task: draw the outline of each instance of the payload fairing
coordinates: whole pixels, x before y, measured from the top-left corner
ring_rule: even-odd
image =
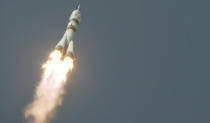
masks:
[[[81,18],[80,5],[79,5],[77,9],[73,11],[69,19],[69,24],[68,22],[67,28],[63,36],[56,46],[55,49],[59,50],[63,53],[64,57],[72,57],[70,58],[74,59],[74,50],[73,41],[74,35],[80,22],[81,22]]]

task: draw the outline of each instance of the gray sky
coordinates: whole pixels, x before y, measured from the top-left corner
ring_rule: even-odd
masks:
[[[195,0],[80,0],[82,11],[82,22],[76,35],[75,42],[75,48],[77,61],[75,69],[70,78],[63,104],[63,106],[58,108],[57,114],[52,123],[210,123],[210,60],[209,56],[210,50],[210,7],[209,9],[210,2]],[[23,123],[24,121],[22,110],[31,100],[36,85],[40,78],[41,70],[41,65],[46,59],[48,55],[63,35],[70,14],[73,9],[73,0],[6,0],[1,2],[0,7],[1,21],[0,25],[1,45],[0,51],[1,58],[0,62],[1,66],[0,107],[0,121],[4,123]]]

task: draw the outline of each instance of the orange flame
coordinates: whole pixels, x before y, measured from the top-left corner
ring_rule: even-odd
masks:
[[[55,50],[50,54],[49,59],[42,67],[44,69],[44,73],[47,78],[53,71],[55,76],[56,74],[56,78],[60,80],[60,81],[62,80],[66,80],[66,76],[69,71],[73,69],[73,59],[70,57],[65,57],[62,61],[62,55],[61,51],[57,50]]]
[[[66,57],[62,59],[63,54],[62,53],[62,52],[58,50],[54,50],[50,55],[48,60],[47,62],[43,64],[42,69],[43,67],[43,75],[41,80],[39,84],[36,89],[33,101],[26,107],[24,114],[25,114],[25,118],[31,123],[44,123],[48,122],[49,119],[52,118],[57,106],[61,105],[62,101],[62,95],[63,95],[65,91],[66,77],[67,76],[69,71],[73,69],[73,59],[70,57]]]

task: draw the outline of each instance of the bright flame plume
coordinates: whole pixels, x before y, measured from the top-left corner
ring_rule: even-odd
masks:
[[[43,67],[43,74],[38,86],[36,88],[33,100],[29,105],[27,105],[24,111],[24,115],[26,119],[27,119],[29,123],[45,123],[49,121],[54,115],[55,113],[56,107],[62,104],[62,97],[65,92],[66,76],[67,76],[69,71],[73,70],[73,61],[74,60],[69,57],[64,57],[66,58],[62,59],[62,52],[58,50],[54,50],[50,55],[48,60],[47,62],[43,64],[42,69]]]

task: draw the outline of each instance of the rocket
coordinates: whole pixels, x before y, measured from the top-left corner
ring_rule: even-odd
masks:
[[[70,58],[74,59],[74,42],[73,40],[74,36],[79,24],[80,24],[81,20],[81,18],[80,5],[79,5],[76,10],[73,11],[69,18],[69,22],[67,26],[66,30],[63,36],[59,42],[57,44],[55,48],[55,49],[60,51],[62,52],[64,57],[72,57]]]

